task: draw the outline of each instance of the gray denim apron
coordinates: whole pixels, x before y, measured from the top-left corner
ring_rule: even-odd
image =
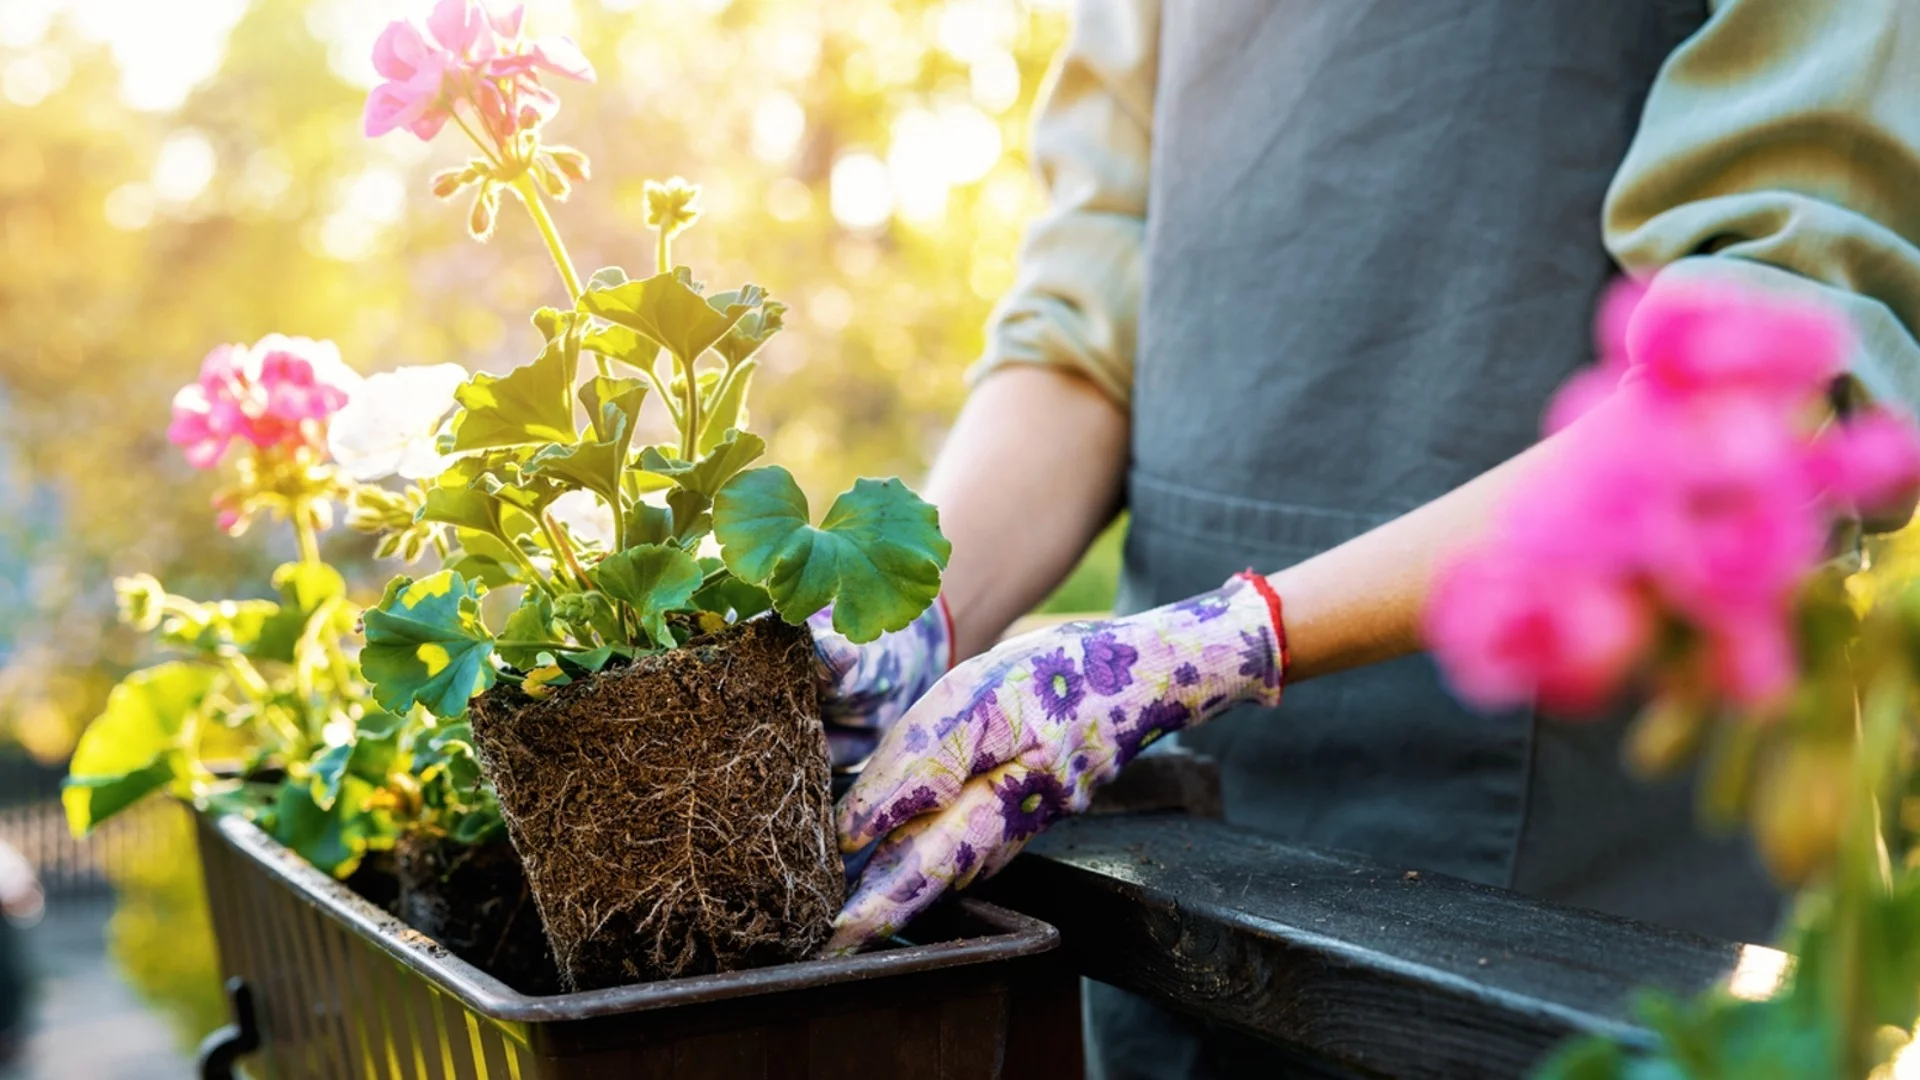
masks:
[[[1598,293],[1615,271],[1599,240],[1600,207],[1661,61],[1705,19],[1704,0],[1167,0],[1163,8],[1143,305],[1136,369],[1128,534],[1120,608],[1137,611],[1214,587],[1238,569],[1275,570],[1326,550],[1443,494],[1527,447],[1554,387],[1592,357],[1590,322]],[[1231,821],[1304,844],[1359,852],[1388,864],[1442,872],[1546,898],[1727,937],[1761,940],[1772,932],[1779,902],[1745,843],[1700,837],[1686,781],[1648,786],[1622,772],[1619,720],[1581,725],[1468,712],[1452,700],[1424,655],[1293,686],[1278,711],[1242,710],[1182,737],[1183,744],[1220,759]],[[1096,1076],[1166,1078],[1294,1074],[1228,1034],[1203,1031],[1107,988],[1093,987],[1089,1007]]]

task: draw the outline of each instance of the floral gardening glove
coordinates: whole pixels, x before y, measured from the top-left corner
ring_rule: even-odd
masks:
[[[808,620],[816,648],[816,674],[833,767],[847,769],[868,759],[883,734],[953,666],[953,629],[944,598],[939,598],[908,627],[864,644],[854,644],[832,628],[832,607],[821,610]]]
[[[1014,639],[955,668],[886,733],[868,766],[838,807],[842,851],[852,852],[882,840],[838,920],[828,952],[848,952],[893,933],[945,892],[997,871],[1052,820],[1086,809],[1095,787],[1114,778],[1142,749],[1163,735],[1203,722],[1243,701],[1277,705],[1287,661],[1278,598],[1265,580],[1248,572],[1207,594],[1132,616],[1107,621],[1069,623]]]

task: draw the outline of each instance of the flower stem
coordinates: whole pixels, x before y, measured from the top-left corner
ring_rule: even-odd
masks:
[[[687,386],[684,410],[684,423],[682,435],[682,459],[691,462],[695,460],[702,420],[697,370],[690,360],[685,373]]]
[[[582,590],[591,590],[594,584],[578,561],[572,546],[562,534],[550,513],[543,512],[540,516],[540,525],[550,544],[567,567]]]
[[[517,639],[495,639],[492,643],[494,647],[543,649],[568,652],[587,652],[592,651],[588,646],[552,641]]]
[[[527,209],[544,241],[565,285],[570,301],[577,302],[583,290],[578,274],[538,191],[530,173],[522,173],[511,185]]]
[[[517,543],[507,541],[505,545],[529,576],[531,583],[550,598],[556,596],[553,587]]]
[[[672,270],[671,255],[671,241],[669,231],[663,222],[658,231],[656,254],[656,274],[668,274]]]
[[[317,535],[314,527],[310,499],[296,498],[293,504],[291,515],[301,563],[317,564],[321,561],[319,551]]]

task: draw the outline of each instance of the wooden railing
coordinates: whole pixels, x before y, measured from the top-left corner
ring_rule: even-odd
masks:
[[[1540,902],[1465,881],[1288,846],[1191,813],[1136,813],[1063,821],[1039,838],[986,891],[987,897],[1058,926],[1071,962],[1085,976],[1146,997],[1163,1006],[1284,1047],[1313,1063],[1301,1075],[1475,1078],[1520,1077],[1572,1035],[1600,1033],[1640,1044],[1647,1036],[1630,1018],[1634,992],[1647,985],[1687,994],[1732,978],[1737,991],[1766,993],[1786,969],[1785,955]]]

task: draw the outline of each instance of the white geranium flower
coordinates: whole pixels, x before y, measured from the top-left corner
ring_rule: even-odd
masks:
[[[370,376],[352,390],[347,404],[331,418],[328,434],[329,451],[354,480],[367,483],[396,475],[409,480],[427,480],[442,471],[450,461],[438,452],[436,438],[443,419],[455,407],[454,390],[468,379],[468,372],[458,364],[407,367]]]
[[[569,534],[577,541],[597,544],[603,551],[611,551],[616,541],[616,526],[613,511],[596,496],[588,492],[575,490],[560,495],[549,505],[549,512],[555,520],[565,526]]]

